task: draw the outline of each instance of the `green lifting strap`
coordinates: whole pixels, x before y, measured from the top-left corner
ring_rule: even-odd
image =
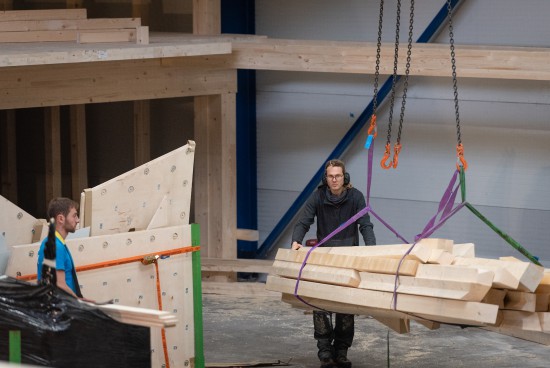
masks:
[[[14,363],[21,363],[21,330],[9,330],[9,362]]]
[[[192,256],[193,293],[194,317],[195,356],[194,368],[205,368],[203,326],[202,294],[202,287],[201,262],[200,251],[193,251]],[[191,224],[191,234],[192,246],[200,246],[200,228],[199,224]]]
[[[466,185],[464,169],[461,165],[460,170],[460,185],[462,201],[469,210],[473,213],[514,248],[522,254],[527,258],[533,263],[537,265],[542,266],[542,265],[535,256],[534,256],[528,251],[519,243],[510,236],[502,231],[491,222],[472,205],[466,201]]]

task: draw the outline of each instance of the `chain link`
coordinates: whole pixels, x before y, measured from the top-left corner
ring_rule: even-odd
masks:
[[[395,99],[395,91],[397,78],[398,58],[399,43],[400,23],[401,0],[398,0],[397,3],[396,31],[395,42],[394,63],[392,80],[391,93],[390,105],[389,114],[389,119],[387,135],[387,145],[391,144],[391,135],[393,115],[393,110]]]
[[[379,19],[378,26],[378,33],[377,44],[376,59],[375,74],[374,85],[373,108],[373,115],[376,116],[377,110],[378,87],[379,79],[379,75],[381,52],[382,34],[383,18],[384,4],[384,0],[381,0],[380,3]]]
[[[455,55],[454,38],[452,20],[452,7],[451,0],[447,0],[447,6],[449,21],[449,31],[450,47],[451,55],[452,75],[454,95],[455,113],[456,118],[457,140],[457,144],[461,145],[460,119],[459,112],[459,108],[458,89],[457,85],[456,62]]]
[[[408,82],[410,71],[410,66],[412,50],[413,35],[414,13],[414,0],[411,0],[409,28],[408,43],[406,66],[404,82],[404,86],[400,117],[398,132],[397,140],[397,144],[400,145],[402,128],[403,124],[405,109],[408,86]]]

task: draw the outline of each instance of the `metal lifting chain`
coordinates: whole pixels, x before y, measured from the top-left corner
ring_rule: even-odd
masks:
[[[398,57],[399,44],[400,22],[400,16],[401,0],[398,0],[397,3],[396,31],[395,41],[394,60],[392,81],[391,92],[390,106],[389,113],[389,118],[386,147],[387,145],[387,152],[389,149],[391,139],[391,135],[393,116],[393,110],[395,98],[395,92],[397,79]]]
[[[456,62],[455,55],[454,38],[452,20],[452,7],[451,0],[447,0],[447,6],[449,21],[449,34],[451,57],[452,75],[454,95],[455,113],[456,120],[457,138],[457,148],[456,146],[457,154],[457,169],[460,170],[460,166],[464,167],[464,171],[467,169],[468,165],[464,157],[464,148],[461,141],[460,122],[459,110],[458,89],[457,85]]]
[[[405,75],[404,82],[404,88],[401,108],[399,125],[398,132],[397,141],[394,147],[394,157],[392,163],[393,168],[397,168],[398,162],[398,156],[401,149],[401,145],[400,143],[405,110],[406,101],[408,86],[408,82],[410,71],[410,66],[412,50],[413,35],[414,13],[414,0],[411,0],[410,15],[409,30],[408,45],[406,65]]]
[[[381,54],[382,32],[383,20],[384,0],[381,0],[380,3],[379,19],[378,26],[378,33],[377,44],[376,59],[375,74],[374,85],[373,108],[373,113],[372,113],[370,126],[368,130],[368,134],[371,135],[371,133],[375,139],[377,135],[376,123],[378,90],[379,76],[380,62]]]
[[[410,15],[409,32],[407,58],[405,74],[404,89],[399,125],[397,142],[394,147],[394,157],[390,162],[386,163],[386,161],[390,158],[391,142],[391,135],[393,116],[393,107],[394,107],[397,77],[399,42],[400,24],[401,0],[397,0],[396,34],[394,60],[394,65],[392,82],[388,129],[386,146],[384,155],[380,163],[382,168],[387,169],[392,168],[396,168],[398,164],[398,158],[401,148],[400,142],[406,102],[406,95],[408,87],[408,79],[410,71],[410,65],[412,49],[413,26],[414,14],[414,0],[411,0]]]

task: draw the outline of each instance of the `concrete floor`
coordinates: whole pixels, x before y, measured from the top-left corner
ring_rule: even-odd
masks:
[[[431,331],[416,323],[411,323],[411,333],[399,335],[391,331],[389,335],[389,365],[387,357],[387,328],[372,318],[359,315],[356,319],[356,330],[354,344],[347,355],[355,368],[378,367],[514,367],[550,367],[550,346],[543,345],[479,329],[442,325],[440,329]],[[290,361],[290,366],[301,368],[319,367],[313,335],[312,316],[281,302],[278,296],[272,294],[256,296],[232,295],[203,295],[203,302],[205,358],[207,366],[213,363],[238,363]]]

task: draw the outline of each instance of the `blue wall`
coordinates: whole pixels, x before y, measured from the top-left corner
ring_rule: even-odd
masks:
[[[255,70],[238,70],[238,92],[236,97],[237,113],[237,135],[236,139],[237,147],[237,227],[245,229],[257,229],[257,198],[256,143],[256,88]],[[242,34],[255,34],[255,13],[254,0],[221,0],[221,27],[222,33]],[[240,241],[238,243],[238,258],[255,258],[258,242]]]

